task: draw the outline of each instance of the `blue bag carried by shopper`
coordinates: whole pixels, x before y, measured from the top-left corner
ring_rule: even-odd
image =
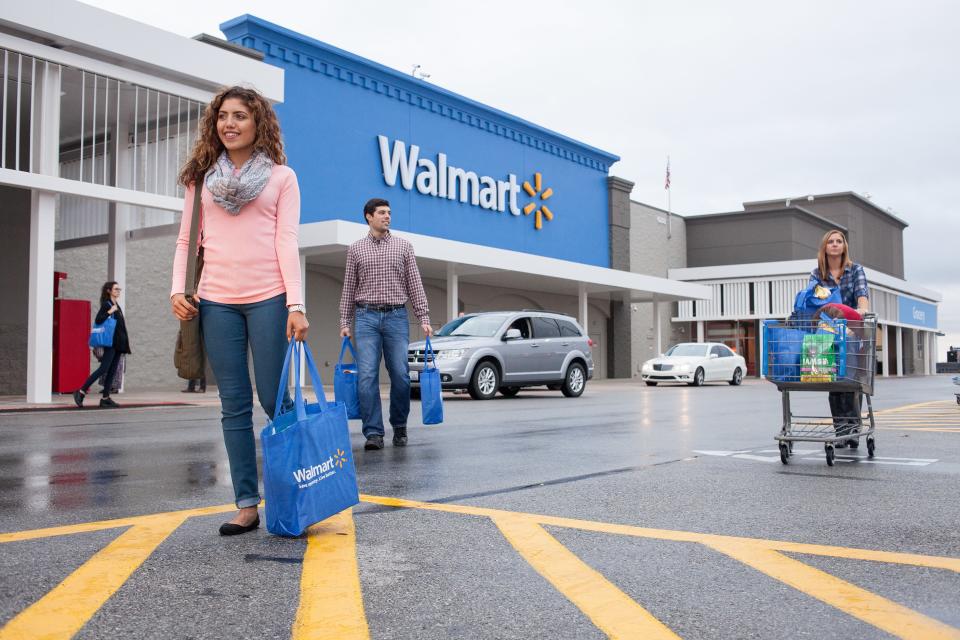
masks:
[[[335,401],[344,403],[348,419],[357,419],[361,417],[358,393],[357,380],[358,369],[357,364],[357,357],[350,338],[346,335],[343,339],[340,354],[334,372],[334,381]],[[349,348],[353,363],[344,363],[344,355]]]
[[[811,283],[796,295],[794,309],[799,316],[808,318],[813,316],[813,314],[824,306],[831,303],[841,304],[842,300],[839,288],[832,290],[818,283]]]
[[[420,374],[422,422],[426,425],[439,424],[443,422],[443,406],[440,374],[435,362],[435,357],[429,337],[425,340],[424,359],[424,368]]]
[[[294,408],[281,414],[282,403],[278,401],[274,417],[261,432],[263,455],[266,525],[269,532],[280,536],[298,536],[308,527],[359,503],[358,490],[345,408],[342,402],[327,402],[323,390],[322,381],[307,344],[292,340],[285,359],[277,397],[283,399],[287,384],[291,354],[294,360],[295,381]],[[318,403],[305,404],[300,377],[300,353],[302,349]]]
[[[92,328],[88,343],[91,348],[95,348],[99,347],[106,348],[112,348],[116,324],[116,319],[110,314],[103,323],[95,324]]]

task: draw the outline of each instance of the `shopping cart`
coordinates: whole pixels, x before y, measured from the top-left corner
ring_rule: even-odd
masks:
[[[867,314],[862,321],[835,319],[825,317],[791,318],[785,321],[771,320],[763,321],[763,341],[762,374],[782,392],[783,425],[777,437],[781,461],[786,465],[791,456],[794,442],[815,442],[824,444],[827,464],[833,467],[836,445],[850,441],[851,446],[858,446],[860,438],[866,438],[868,456],[872,458],[875,450],[875,422],[871,399],[873,393],[876,362],[876,340],[877,320],[875,315]],[[795,416],[791,408],[790,395],[794,391],[807,392],[854,392],[854,407],[860,408],[856,417],[837,418],[824,416]],[[863,416],[862,401],[865,397],[867,413]]]

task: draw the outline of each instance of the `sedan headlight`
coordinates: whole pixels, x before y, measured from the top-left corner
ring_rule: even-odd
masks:
[[[437,361],[448,360],[455,360],[459,359],[463,357],[466,351],[465,349],[450,349],[446,350],[442,350],[435,353]]]
[[[689,372],[690,370],[690,365],[686,364],[681,364],[683,365],[677,365],[676,370],[680,372]]]

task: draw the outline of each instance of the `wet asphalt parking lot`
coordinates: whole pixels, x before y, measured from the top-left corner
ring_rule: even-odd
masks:
[[[434,427],[419,426],[419,403],[413,402],[409,447],[380,450],[366,453],[356,420],[350,426],[362,502],[298,540],[273,537],[263,530],[228,540],[215,533],[230,511],[231,492],[216,408],[209,406],[0,414],[0,589],[0,637],[164,638],[592,638],[596,637],[693,638],[959,638],[960,632],[960,413],[949,376],[877,381],[875,400],[877,452],[872,462],[864,450],[839,450],[836,466],[827,467],[821,445],[798,443],[789,465],[781,464],[773,437],[780,427],[780,395],[772,384],[646,387],[634,381],[593,382],[578,400],[542,389],[485,402],[445,393],[446,422]],[[824,394],[802,394],[797,408],[812,416],[827,411]]]

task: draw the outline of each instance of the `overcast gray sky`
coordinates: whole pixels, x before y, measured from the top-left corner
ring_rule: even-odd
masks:
[[[222,36],[217,25],[246,12],[405,72],[420,63],[433,83],[621,156],[611,173],[636,182],[632,198],[665,208],[664,173],[667,154],[671,156],[672,208],[683,215],[740,210],[743,201],[851,190],[866,195],[910,224],[904,232],[906,279],[941,292],[940,327],[948,336],[939,340],[940,360],[948,344],[960,345],[960,279],[955,275],[960,243],[960,216],[955,215],[960,173],[960,40],[960,2],[941,0],[889,1],[811,0],[790,3],[781,0],[675,1],[496,1],[467,5],[446,1],[379,2],[368,0],[300,2],[214,0],[132,4],[129,0],[88,0],[89,4],[189,37],[202,32]]]

